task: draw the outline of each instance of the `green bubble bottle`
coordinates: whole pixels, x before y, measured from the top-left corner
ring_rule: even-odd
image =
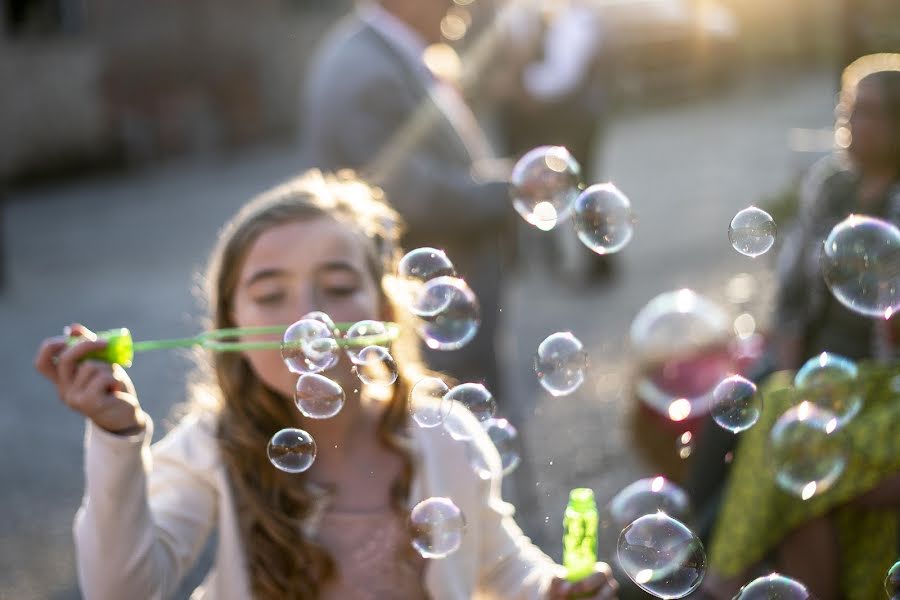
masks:
[[[597,545],[599,516],[593,492],[590,488],[577,488],[571,490],[563,521],[564,530],[563,545],[563,565],[566,570],[566,578],[573,582],[580,580],[594,573],[597,560]]]

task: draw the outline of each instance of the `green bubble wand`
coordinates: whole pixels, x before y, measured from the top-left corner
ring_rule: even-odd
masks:
[[[107,341],[107,345],[104,349],[90,353],[87,357],[127,367],[131,367],[135,353],[156,350],[182,348],[201,347],[214,352],[239,352],[252,350],[289,349],[302,349],[302,341],[298,340],[290,343],[272,340],[250,341],[241,340],[237,341],[233,338],[278,334],[283,335],[289,325],[234,328],[226,328],[204,332],[192,337],[141,341],[134,341],[129,330],[125,328],[118,328],[97,332],[97,339]],[[399,326],[392,322],[385,322],[385,331],[377,334],[365,335],[350,339],[340,337],[335,340],[338,347],[363,347],[373,345],[387,346],[399,336]],[[354,323],[339,323],[335,325],[337,332],[346,333]],[[80,337],[70,337],[69,344],[75,344],[85,339]]]

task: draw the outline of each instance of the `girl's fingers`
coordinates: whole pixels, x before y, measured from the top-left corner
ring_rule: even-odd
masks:
[[[70,387],[74,390],[82,390],[86,388],[89,382],[99,375],[103,374],[107,374],[112,378],[112,370],[105,364],[95,360],[86,360],[81,362],[78,366]]]
[[[66,387],[72,385],[80,362],[86,358],[90,353],[99,351],[105,348],[108,343],[104,340],[99,340],[95,341],[83,341],[68,347],[59,356],[57,365],[58,379],[58,383]]]
[[[41,343],[34,360],[34,366],[39,373],[54,383],[58,383],[57,361],[60,354],[66,347],[66,339],[63,335],[46,339]]]
[[[83,388],[79,388],[75,394],[79,412],[87,416],[93,416],[103,411],[114,399],[115,386],[119,383],[114,379],[111,372],[105,373],[101,371],[95,371],[93,376],[86,384]]]

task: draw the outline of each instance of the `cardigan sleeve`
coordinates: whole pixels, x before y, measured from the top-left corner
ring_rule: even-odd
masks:
[[[529,600],[542,599],[546,597],[552,578],[562,573],[561,569],[524,534],[514,519],[514,507],[501,499],[502,468],[499,455],[487,436],[480,429],[474,432],[472,451],[483,453],[485,464],[490,467],[491,476],[479,490],[483,495],[484,506],[478,525],[481,529],[481,544],[479,560],[480,569],[478,585],[479,598]]]
[[[74,524],[78,575],[83,596],[89,599],[148,598],[159,599],[171,597],[175,593],[182,578],[195,561],[216,521],[217,491],[212,479],[215,466],[215,439],[198,418],[188,417],[162,440],[151,448],[152,422],[148,417],[145,432],[131,436],[120,436],[105,431],[88,421],[85,439],[85,494]]]

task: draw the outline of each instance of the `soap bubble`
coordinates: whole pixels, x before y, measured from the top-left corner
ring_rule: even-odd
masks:
[[[334,322],[328,314],[321,311],[312,311],[302,316],[300,320],[310,319],[319,321],[326,325],[336,339],[340,336],[340,331]]]
[[[862,408],[863,400],[862,396],[858,391],[858,370],[854,362],[847,358],[833,353],[824,352],[811,358],[797,371],[794,381],[795,388],[803,394],[803,399],[808,400],[829,411],[837,417],[839,429],[856,416]]]
[[[754,383],[739,375],[731,375],[717,385],[713,393],[713,403],[711,411],[713,418],[718,425],[727,430],[736,433],[746,430],[757,422],[762,408],[762,397]]]
[[[319,374],[305,374],[300,376],[296,384],[295,395],[295,402],[299,410],[304,416],[314,419],[325,419],[333,417],[342,409],[345,399],[344,391],[339,384]]]
[[[711,301],[687,288],[661,294],[653,299],[637,314],[630,328],[630,344],[637,363],[636,395],[653,410],[675,422],[707,414],[714,389],[723,379],[736,370],[729,346],[733,339],[730,321],[724,311]]]
[[[290,473],[299,473],[307,470],[315,460],[317,448],[314,439],[305,431],[293,428],[287,428],[279,431],[270,439],[267,449],[267,454],[272,465],[281,470]]]
[[[464,383],[453,388],[445,395],[444,400],[448,402],[455,401],[470,411],[480,423],[492,418],[496,410],[496,402],[491,394],[484,385],[475,383]],[[461,440],[469,439],[471,434],[458,419],[444,419],[444,426],[454,439]],[[451,404],[450,412],[458,409]]]
[[[517,429],[504,418],[493,418],[482,422],[482,426],[495,447],[500,457],[503,475],[508,475],[514,471],[521,461],[521,452]],[[474,471],[481,479],[487,479],[491,477],[491,471],[484,459],[483,455],[476,451],[470,451],[469,460]]]
[[[886,576],[884,583],[885,590],[888,596],[892,600],[900,600],[900,561],[898,561],[890,568]]]
[[[553,396],[561,396],[570,394],[580,387],[584,380],[584,370],[587,365],[587,355],[580,340],[570,332],[558,332],[549,336],[541,342],[534,359],[534,369],[542,386]]]
[[[623,570],[639,587],[657,597],[667,599],[681,598],[693,592],[701,583],[706,571],[706,556],[702,543],[684,524],[661,512],[640,517],[623,529],[618,539],[617,552],[619,563]]]
[[[613,525],[619,531],[640,517],[647,515],[655,515],[659,510],[680,521],[686,521],[690,519],[691,511],[689,496],[683,489],[662,476],[639,479],[618,492],[609,503],[609,510]]]
[[[464,516],[460,509],[451,499],[444,497],[433,497],[422,501],[415,506],[410,513],[409,524],[412,546],[422,557],[435,559],[444,558],[458,549],[463,539],[466,524]]]
[[[629,199],[612,183],[593,185],[584,190],[577,198],[574,205],[574,223],[577,234],[582,243],[597,254],[605,255],[618,252],[626,246],[633,236],[634,217]]]
[[[692,431],[686,431],[679,435],[676,441],[676,448],[678,455],[681,459],[687,459],[692,454],[694,446],[693,435]]]
[[[425,377],[417,382],[411,390],[409,400],[409,412],[411,417],[420,427],[427,428],[436,427],[442,423],[449,412],[452,405],[444,398],[449,390],[448,386],[440,379],[433,377]]]
[[[900,231],[895,225],[879,219],[857,215],[851,215],[835,226],[825,240],[821,260],[823,276],[834,297],[850,310],[866,316],[887,319],[892,316],[900,305]]]
[[[568,150],[560,146],[541,146],[530,151],[517,161],[513,169],[510,182],[514,208],[528,223],[542,230],[549,230],[568,217],[578,194],[580,181],[580,167]]]
[[[357,356],[356,363],[353,368],[360,380],[365,384],[387,386],[393,384],[399,375],[396,363],[387,349],[383,347],[374,345],[363,348]]]
[[[422,316],[418,325],[418,332],[428,347],[434,350],[456,350],[466,345],[476,334],[480,325],[480,310],[476,296],[463,280],[450,277],[439,277],[429,281],[424,285],[421,296],[423,305],[429,306],[432,298],[442,307],[436,312],[427,311],[427,316]]]
[[[418,316],[432,316],[445,308],[450,296],[438,298],[433,294],[427,298],[422,298],[423,286],[427,281],[444,276],[455,277],[456,273],[453,264],[442,250],[426,247],[409,251],[400,261],[398,267],[398,275],[404,287],[404,300],[407,307],[412,313]]]
[[[282,356],[286,365],[291,372],[299,374],[320,372],[334,366],[339,360],[339,347],[331,329],[324,322],[314,319],[301,319],[288,327],[284,334],[281,349]]]
[[[344,338],[348,344],[345,349],[348,356],[355,365],[360,363],[360,354],[365,347],[373,345],[373,341],[367,338],[384,335],[387,330],[385,325],[382,321],[366,320],[362,320],[350,326],[345,335]]]
[[[770,433],[770,462],[774,470],[776,483],[785,491],[806,500],[829,489],[843,472],[847,462],[846,442],[837,427],[837,419],[834,414],[808,401],[804,401],[788,410],[777,420]]]
[[[729,240],[736,251],[747,256],[756,257],[765,253],[774,245],[776,233],[776,226],[770,214],[759,208],[751,206],[738,212],[731,221],[728,232]]]
[[[765,576],[760,577],[743,586],[733,600],[810,600],[814,598],[803,584],[795,580],[777,573],[772,573]]]

